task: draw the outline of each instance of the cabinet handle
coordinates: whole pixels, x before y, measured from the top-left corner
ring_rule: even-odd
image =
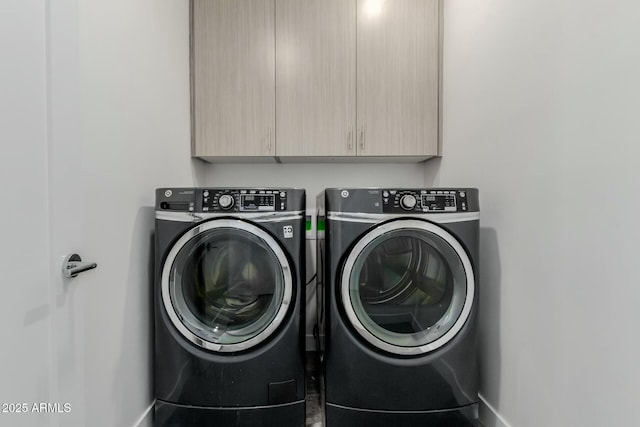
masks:
[[[271,151],[272,143],[271,132],[271,128],[269,128],[268,131],[268,151]]]
[[[364,128],[361,128],[360,131],[360,148],[364,150],[365,149],[364,132]]]
[[[353,147],[353,140],[352,142],[353,134],[353,130],[351,129],[349,129],[348,134],[348,147],[349,151],[351,151]]]

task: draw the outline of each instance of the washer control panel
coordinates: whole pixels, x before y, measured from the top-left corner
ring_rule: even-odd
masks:
[[[202,212],[254,212],[285,211],[287,208],[287,192],[283,190],[247,189],[216,189],[210,190],[204,189],[202,192]]]
[[[465,190],[446,189],[430,190],[400,189],[385,189],[381,191],[383,212],[388,213],[427,212],[464,212],[468,210],[467,194]]]

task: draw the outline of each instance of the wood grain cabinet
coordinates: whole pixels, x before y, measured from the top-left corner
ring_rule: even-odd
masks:
[[[193,132],[192,151],[194,156],[213,161],[237,160],[270,161],[275,154],[275,45],[274,0],[192,0],[192,124]]]
[[[420,161],[439,154],[438,133],[439,122],[440,38],[439,0],[193,0],[192,17],[193,155],[212,161],[255,161],[276,159],[280,161],[310,161],[327,160]]]
[[[358,156],[413,156],[427,158],[438,154],[439,96],[439,13],[438,0],[358,0],[357,33],[357,104]]]
[[[288,156],[352,156],[356,155],[355,138],[356,114],[356,2],[345,0],[276,0],[276,128],[277,142],[276,153],[286,161]]]

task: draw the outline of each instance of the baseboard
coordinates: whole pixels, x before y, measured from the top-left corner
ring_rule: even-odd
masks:
[[[133,425],[133,427],[153,427],[153,409],[155,404],[155,400],[147,407],[143,413],[139,418]]]
[[[479,407],[479,416],[482,423],[483,427],[512,427],[497,411],[492,405],[488,403],[482,395],[479,395],[480,402]]]

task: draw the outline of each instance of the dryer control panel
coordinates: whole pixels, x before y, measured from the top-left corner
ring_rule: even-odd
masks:
[[[283,211],[287,210],[287,190],[261,189],[221,189],[203,189],[201,194],[202,208],[202,212],[270,212]]]
[[[156,212],[184,212],[193,214],[204,213],[227,214],[231,215],[244,213],[248,214],[255,213],[302,212],[305,208],[305,190],[294,188],[265,188],[213,187],[199,188],[156,188]]]
[[[383,213],[389,213],[426,212],[463,212],[468,211],[467,195],[465,190],[445,189],[430,190],[402,189],[385,189],[381,190]]]

